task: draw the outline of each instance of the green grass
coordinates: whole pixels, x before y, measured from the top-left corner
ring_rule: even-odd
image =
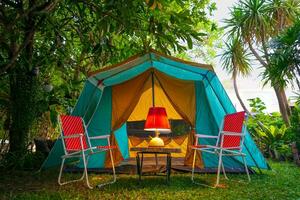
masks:
[[[221,188],[213,189],[196,185],[191,182],[189,173],[173,173],[171,176],[171,182],[166,186],[164,177],[157,177],[151,176],[143,177],[143,181],[139,183],[135,175],[118,175],[117,183],[105,187],[101,189],[88,189],[83,182],[72,183],[64,186],[57,185],[57,177],[58,173],[55,171],[48,171],[41,174],[34,174],[27,172],[1,172],[0,185],[0,199],[111,199],[173,199],[177,200],[186,199],[220,199],[224,200],[231,199],[300,199],[300,169],[291,163],[286,163],[270,162],[273,171],[266,171],[262,174],[251,175],[252,182],[246,182],[246,175],[239,175],[229,174],[230,180],[226,181],[222,178],[222,183],[226,184],[226,188]],[[93,184],[110,178],[111,176],[103,174],[94,174],[90,176]],[[213,182],[215,179],[215,175],[196,174],[197,181]],[[73,177],[78,175],[67,174],[67,178]]]

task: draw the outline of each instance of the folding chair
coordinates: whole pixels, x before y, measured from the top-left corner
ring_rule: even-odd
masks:
[[[64,115],[60,115],[59,120],[60,127],[61,133],[61,137],[64,150],[64,155],[61,157],[62,159],[58,181],[59,185],[63,185],[69,183],[82,180],[86,177],[87,186],[91,189],[93,188],[89,182],[87,169],[89,156],[98,153],[109,151],[110,155],[113,173],[113,180],[105,183],[99,184],[98,187],[101,187],[105,185],[114,183],[116,181],[116,177],[114,163],[112,153],[112,149],[117,148],[114,146],[110,146],[109,135],[90,137],[88,135],[87,129],[81,117],[75,116]],[[77,158],[82,158],[84,169],[82,177],[79,179],[63,182],[62,183],[61,178],[65,160],[69,158]],[[107,140],[107,146],[91,146],[91,140]]]
[[[216,183],[214,187],[219,186],[221,167],[225,178],[228,179],[225,170],[222,157],[225,156],[241,156],[248,178],[248,181],[251,181],[248,169],[245,158],[246,154],[242,152],[242,148],[246,132],[246,125],[244,125],[245,117],[245,112],[236,112],[238,113],[229,114],[225,116],[221,124],[220,129],[218,136],[205,135],[201,134],[196,134],[196,140],[195,145],[192,146],[194,153],[192,169],[192,180],[195,184],[194,177],[195,163],[196,155],[196,151],[205,152],[218,155],[218,161],[217,178]],[[216,141],[215,145],[198,145],[198,138],[215,139]],[[205,185],[204,183],[200,185]]]

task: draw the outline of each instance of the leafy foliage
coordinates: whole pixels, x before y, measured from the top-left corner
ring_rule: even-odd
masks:
[[[278,35],[279,32],[293,25],[300,13],[300,2],[292,0],[271,0],[267,1],[263,0],[241,0],[234,5],[230,12],[230,17],[225,20],[225,29],[227,37],[232,39],[238,36],[244,44],[244,47],[249,47],[251,54],[262,67],[267,70],[272,64],[270,60],[270,56],[272,49],[270,49],[269,44],[270,40]],[[286,95],[283,87],[276,82],[272,82],[272,85],[276,93],[281,114],[286,124],[289,125],[289,120],[290,110],[287,101]]]
[[[295,82],[300,90],[300,84],[299,80],[300,72],[300,21],[298,20],[294,25],[282,33],[276,38],[272,42],[270,47],[272,48],[271,58],[271,62],[269,66],[264,73],[265,84],[268,83],[280,85],[281,87],[285,87],[288,85],[294,85]]]
[[[290,120],[291,118],[291,125],[288,129],[289,134],[293,135],[293,141],[295,141],[297,146],[298,150],[300,149],[300,104],[297,103],[292,110],[292,114]]]
[[[239,73],[243,75],[247,75],[249,74],[251,70],[249,54],[245,48],[243,44],[243,43],[239,37],[233,37],[229,42],[225,42],[225,46],[226,48],[221,57],[223,67],[228,73],[237,74]]]
[[[259,98],[255,98],[251,99],[248,99],[250,107],[251,107],[251,112],[258,113],[263,113],[266,109],[265,103]]]
[[[288,143],[286,142],[290,140],[288,139],[287,129],[285,125],[283,125],[279,128],[273,125],[271,125],[267,127],[268,130],[263,131],[256,128],[255,129],[254,136],[257,140],[259,137],[259,141],[263,150],[269,157],[277,159],[285,159],[291,157],[291,151]]]
[[[242,0],[237,3],[232,9],[230,14],[230,18],[225,19],[225,27],[228,31],[227,35],[240,35],[243,40],[248,43],[256,42],[260,44],[267,42],[269,38],[276,36],[280,31],[287,27],[291,26],[297,18],[299,14],[300,9],[298,1],[290,0],[272,0],[268,1],[260,0]]]
[[[251,70],[250,61],[249,55],[250,57],[250,55],[242,41],[240,37],[236,36],[233,36],[230,40],[229,42],[225,42],[225,49],[221,57],[223,67],[228,73],[232,73],[232,76],[234,88],[236,95],[243,109],[248,113],[250,113],[249,112],[246,107],[239,94],[237,84],[237,78],[238,74],[241,74],[245,76],[249,74]]]
[[[254,139],[261,149],[266,156],[276,159],[280,160],[285,159],[290,159],[292,154],[291,153],[290,143],[294,140],[295,133],[288,130],[281,117],[280,114],[275,112],[270,114],[265,114],[265,110],[266,108],[265,103],[258,98],[253,99],[249,99],[251,110],[255,116],[255,118],[250,117],[247,125]],[[263,129],[259,124],[259,123],[263,124]]]
[[[30,0],[18,1],[5,0],[0,2],[0,84],[5,86],[4,90],[0,92],[2,100],[5,94],[9,101],[2,101],[0,107],[1,113],[5,111],[5,117],[0,119],[7,121],[10,137],[11,151],[18,151],[25,152],[27,143],[38,134],[44,135],[42,123],[55,125],[57,113],[66,112],[73,106],[81,90],[83,81],[94,69],[118,62],[130,56],[153,48],[167,54],[182,52],[193,47],[193,41],[201,42],[209,37],[210,32],[214,32],[213,25],[207,17],[207,13],[211,13],[216,7],[208,0],[201,1],[191,0],[178,1],[164,0],[129,1],[123,0],[106,0],[84,1],[62,0],[47,1],[43,0],[29,1]],[[45,86],[53,86],[53,90],[48,90]]]

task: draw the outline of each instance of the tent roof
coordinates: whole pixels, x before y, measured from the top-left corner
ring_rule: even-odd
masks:
[[[142,63],[146,61],[157,61],[161,60],[161,58],[169,59],[169,60],[189,65],[190,66],[214,72],[212,65],[199,63],[188,61],[171,56],[162,53],[152,49],[150,49],[148,53],[140,53],[130,57],[127,59],[121,62],[117,63],[116,64],[104,67],[97,70],[89,73],[89,77],[95,76],[100,73],[108,71],[115,71],[115,69],[121,67],[125,65],[129,68],[133,67],[140,63]]]

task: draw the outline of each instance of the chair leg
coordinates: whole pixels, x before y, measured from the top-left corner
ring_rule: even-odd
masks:
[[[217,178],[215,186],[216,188],[219,184],[220,178],[220,173],[222,162],[222,150],[220,150],[219,155],[218,169],[217,172]]]
[[[194,181],[194,174],[195,166],[196,154],[196,150],[194,149],[193,159],[192,168],[192,176],[191,179],[193,183]]]
[[[192,166],[192,175],[191,179],[194,184],[200,185],[205,187],[214,188],[213,186],[203,183],[197,182],[194,180],[194,173],[195,169],[196,155],[197,151],[198,150],[194,149],[193,161]]]
[[[222,161],[222,171],[225,178],[226,179],[228,180],[228,178],[225,171],[223,160]]]
[[[62,160],[62,161],[60,169],[60,171],[58,179],[58,184],[61,185],[65,184],[66,183],[62,183],[61,180],[62,173],[64,165],[65,159],[64,157]]]
[[[247,168],[246,160],[244,156],[242,156],[243,161],[246,172],[248,177],[248,180],[250,183],[251,179],[249,173],[248,166]]]
[[[85,171],[84,169],[83,174],[80,180],[83,180],[85,176],[88,177],[85,175]],[[88,166],[89,156],[87,156],[86,161],[86,166]]]
[[[114,163],[112,152],[112,151],[110,148],[109,150],[111,161],[111,162],[113,173],[113,180],[108,182],[97,185],[98,188],[100,188],[106,185],[115,183],[116,181],[116,173]]]
[[[86,182],[87,186],[91,189],[93,188],[90,184],[88,177],[87,166],[87,161],[88,157],[87,159],[84,152],[82,152],[82,156],[84,167],[84,175],[86,178]]]
[[[111,162],[113,171],[113,182],[110,183],[112,183],[116,182],[116,173],[114,163],[112,152],[111,148],[109,151],[110,151]]]
[[[58,179],[58,183],[59,185],[63,185],[74,182],[83,180],[83,179],[85,175],[83,172],[83,175],[81,177],[81,178],[69,181],[63,182],[61,180],[62,175],[63,171],[64,163],[66,159],[67,158],[62,158],[62,162],[61,164],[60,171]]]

